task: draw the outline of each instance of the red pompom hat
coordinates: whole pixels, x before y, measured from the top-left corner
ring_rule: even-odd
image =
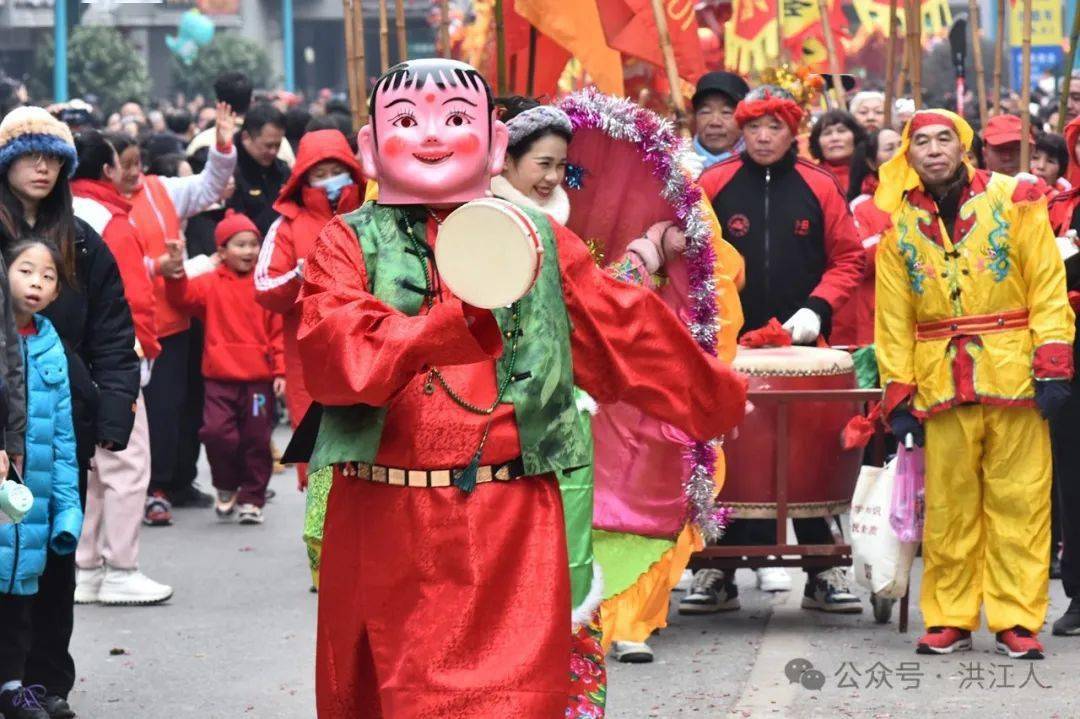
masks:
[[[261,241],[262,237],[258,229],[252,220],[245,215],[229,209],[222,220],[218,224],[215,230],[215,238],[216,244],[220,247],[225,245],[231,238],[240,233],[245,231],[249,231],[255,234]]]

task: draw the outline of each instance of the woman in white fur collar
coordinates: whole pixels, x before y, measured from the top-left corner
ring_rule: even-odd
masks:
[[[509,140],[503,174],[492,179],[491,188],[494,195],[518,205],[542,211],[559,224],[566,224],[570,214],[570,199],[563,186],[567,168],[568,146],[572,139],[572,125],[567,115],[556,107],[540,104],[532,99],[516,96],[498,100],[504,112],[501,118],[508,128]],[[670,221],[654,223],[642,236],[631,241],[623,258],[607,266],[607,271],[619,280],[652,287],[651,275],[661,268],[667,259],[685,250],[685,236],[679,227]],[[620,662],[652,662],[653,652],[646,642],[620,640],[616,635],[612,644],[612,655]],[[582,605],[574,608],[573,623],[575,628],[588,623],[590,617],[597,609],[602,597],[602,574],[596,563],[590,595]],[[595,404],[582,390],[577,390],[580,408],[591,404],[595,413]],[[581,649],[575,644],[574,652]]]
[[[570,214],[570,202],[563,185],[567,167],[568,146],[572,138],[572,125],[567,115],[557,108],[525,97],[513,96],[498,100],[498,104],[505,110],[501,118],[509,130],[509,141],[503,174],[492,179],[491,188],[493,194],[516,204],[542,211],[560,224],[566,224]],[[680,228],[672,222],[664,221],[650,226],[641,237],[634,240],[627,246],[627,256],[608,268],[620,279],[647,285],[648,276],[660,270],[667,258],[682,252],[685,247],[685,238]]]

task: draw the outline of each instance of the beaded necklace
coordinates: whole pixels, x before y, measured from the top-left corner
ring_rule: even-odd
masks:
[[[482,455],[491,427],[494,413],[513,379],[517,356],[519,339],[521,335],[520,302],[515,302],[510,306],[513,329],[506,335],[511,338],[510,358],[503,378],[498,382],[496,399],[489,407],[480,407],[464,399],[448,383],[438,368],[430,367],[423,391],[428,395],[433,395],[436,383],[441,386],[453,402],[470,413],[489,417],[477,449],[467,467],[453,475],[453,484],[467,494],[475,488],[477,473]],[[433,308],[435,293],[432,287],[431,273],[427,260],[429,249],[417,239],[412,228],[412,222],[406,217],[402,223],[409,241],[422,266],[425,285],[424,301],[429,311]],[[441,226],[441,220],[428,208],[429,215]]]

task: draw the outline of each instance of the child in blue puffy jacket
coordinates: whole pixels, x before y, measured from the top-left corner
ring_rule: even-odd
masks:
[[[33,507],[19,524],[0,524],[0,714],[10,719],[39,719],[47,716],[37,700],[45,691],[22,686],[24,668],[34,629],[30,620],[40,575],[44,572],[48,548],[60,555],[74,552],[81,532],[82,514],[78,489],[78,475],[67,359],[60,338],[52,324],[40,314],[58,295],[63,263],[59,249],[41,240],[22,240],[5,249],[9,289],[23,355],[27,393],[27,417],[23,477],[34,498]]]

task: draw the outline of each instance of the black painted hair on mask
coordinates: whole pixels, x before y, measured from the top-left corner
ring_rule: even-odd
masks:
[[[374,119],[376,112],[376,101],[381,92],[405,88],[421,90],[430,78],[441,91],[449,87],[468,87],[478,91],[483,90],[487,100],[487,110],[489,118],[495,107],[493,95],[490,86],[481,74],[472,66],[456,60],[437,58],[429,58],[405,61],[389,68],[376,82],[372,89],[369,101],[369,117]],[[374,121],[372,122],[373,137],[377,146]]]

